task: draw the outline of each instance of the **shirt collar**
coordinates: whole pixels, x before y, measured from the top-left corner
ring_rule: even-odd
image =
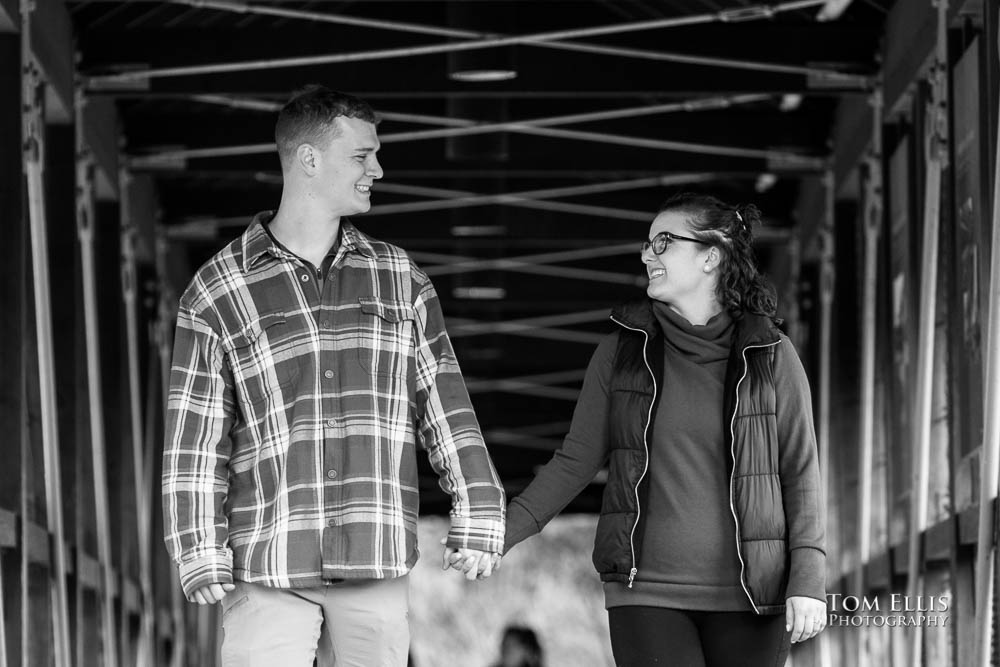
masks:
[[[243,272],[248,272],[252,269],[259,259],[268,254],[278,258],[288,254],[278,247],[264,226],[273,219],[276,211],[263,211],[254,216],[250,225],[242,236]],[[344,252],[354,251],[370,258],[375,258],[376,254],[373,247],[367,239],[347,218],[341,220],[341,246]]]

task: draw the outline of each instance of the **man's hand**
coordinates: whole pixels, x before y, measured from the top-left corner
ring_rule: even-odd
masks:
[[[791,642],[794,643],[808,640],[820,633],[826,627],[826,604],[816,599],[803,596],[793,596],[786,599],[786,631],[791,631]]]
[[[235,585],[231,583],[213,583],[195,590],[189,598],[189,602],[195,602],[200,605],[214,604],[221,601],[225,597],[227,593],[235,589]]]
[[[442,569],[446,571],[449,567],[464,572],[467,580],[485,579],[492,575],[492,571],[499,570],[501,558],[500,554],[493,554],[473,549],[461,548],[457,549],[447,546],[447,538],[442,538],[440,543],[445,546],[442,559]]]

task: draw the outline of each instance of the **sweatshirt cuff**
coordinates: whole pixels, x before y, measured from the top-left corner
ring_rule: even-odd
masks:
[[[179,572],[182,589],[186,597],[190,600],[193,592],[204,586],[215,583],[232,583],[232,553],[229,548],[214,549],[209,553],[187,559],[179,564]]]
[[[826,603],[826,556],[822,550],[810,547],[799,547],[792,550],[790,556],[790,571],[785,597],[802,596],[813,598]]]
[[[451,517],[451,524],[446,543],[450,547],[472,549],[488,553],[500,553],[502,548],[505,522],[502,515],[498,518]]]
[[[504,555],[520,542],[540,532],[539,524],[526,508],[515,498],[507,507],[507,523],[504,548]]]

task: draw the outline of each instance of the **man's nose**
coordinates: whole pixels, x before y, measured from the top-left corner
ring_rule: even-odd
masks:
[[[380,164],[377,159],[373,157],[369,166],[368,171],[368,175],[375,179],[381,179],[383,176],[383,170]]]

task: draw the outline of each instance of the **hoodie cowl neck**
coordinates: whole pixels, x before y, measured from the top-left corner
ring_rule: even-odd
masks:
[[[653,301],[653,312],[664,334],[666,345],[697,363],[707,363],[728,359],[733,338],[734,322],[731,316],[725,310],[714,316],[705,325],[694,325],[665,303]]]

